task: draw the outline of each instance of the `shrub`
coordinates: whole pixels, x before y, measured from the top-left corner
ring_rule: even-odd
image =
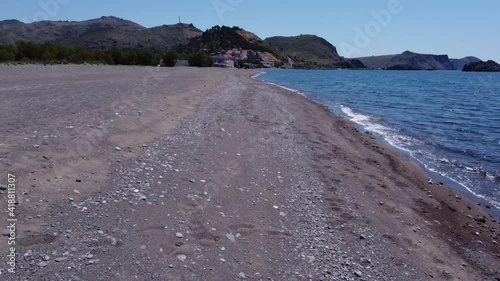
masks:
[[[200,51],[191,55],[189,59],[189,63],[193,66],[200,67],[210,67],[213,65],[213,61],[211,56],[204,52]]]
[[[179,58],[179,54],[174,50],[167,52],[163,58],[163,61],[166,66],[171,67],[175,66],[176,63]]]

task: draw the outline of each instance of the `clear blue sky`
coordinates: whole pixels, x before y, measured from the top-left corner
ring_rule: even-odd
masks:
[[[480,0],[476,1],[460,0],[318,0],[148,0],[141,1],[125,0],[1,0],[0,19],[18,19],[27,22],[46,17],[52,20],[82,20],[111,15],[131,20],[147,27],[176,23],[181,15],[183,23],[191,23],[203,30],[215,25],[239,26],[255,33],[262,38],[279,35],[315,34],[325,38],[338,48],[339,54],[350,57],[400,53],[406,50],[423,53],[448,54],[453,58],[474,55],[484,60],[493,59],[500,63],[500,0]],[[383,11],[391,17],[388,22],[386,17],[377,21],[372,12]],[[43,3],[59,3],[56,8],[52,5],[44,9]],[[391,9],[387,8],[390,3],[396,5]],[[366,37],[359,35],[360,30]]]

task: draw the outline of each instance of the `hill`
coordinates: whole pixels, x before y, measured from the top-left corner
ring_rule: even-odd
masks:
[[[468,56],[460,59],[451,59],[451,61],[453,65],[455,70],[462,70],[466,64],[468,64],[474,62],[479,62],[482,60],[480,59],[472,56]]]
[[[482,61],[476,62],[473,62],[465,65],[463,69],[464,72],[500,72],[500,64],[499,64],[494,61],[490,60],[486,62]]]
[[[179,47],[180,50],[187,50],[190,52],[201,50],[205,50],[211,53],[216,53],[235,48],[239,48],[248,50],[272,53],[274,52],[262,42],[264,41],[254,34],[237,27],[216,26],[204,32],[200,36],[192,38],[189,43]]]
[[[365,67],[360,61],[356,60],[342,58],[337,52],[336,48],[326,40],[320,37],[313,35],[299,35],[301,36],[285,37],[281,36],[271,37],[264,40],[273,51],[285,58],[289,63],[295,67],[316,68],[363,68]]]
[[[139,49],[162,52],[178,44],[186,43],[192,38],[201,35],[202,31],[190,24],[184,24],[166,25],[158,27],[146,28],[134,22],[114,17],[100,17],[102,18],[78,22],[72,21],[45,21],[30,23],[26,24],[16,20],[10,20],[0,21],[0,44],[11,44],[17,41],[30,41],[36,43],[60,43],[83,48],[90,51],[105,50],[115,47],[123,49]]]
[[[401,54],[395,55],[375,56],[357,58],[367,66],[368,68],[373,69],[398,70],[455,70],[454,65],[447,55],[418,54],[408,51],[406,51]]]

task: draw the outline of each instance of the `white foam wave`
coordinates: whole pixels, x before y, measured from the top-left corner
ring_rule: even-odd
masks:
[[[264,74],[266,74],[266,72],[264,71],[262,71],[258,73],[253,75],[253,76],[250,77],[253,79],[255,79],[260,76]]]
[[[300,95],[306,97],[306,95],[305,95],[298,90],[290,88],[277,84],[271,82],[267,82],[268,84],[273,85],[286,90]]]
[[[376,119],[373,117],[354,112],[351,108],[341,105],[342,112],[348,116],[350,120],[362,126],[367,130],[379,134],[391,145],[406,152],[426,169],[442,176],[450,180],[475,196],[484,200],[500,210],[500,203],[490,197],[479,194],[473,190],[467,182],[461,179],[457,179],[453,176],[441,171],[439,171],[424,161],[421,160],[420,157],[416,157],[415,154],[423,156],[425,158],[429,158],[438,162],[446,163],[450,163],[450,160],[443,158],[438,158],[431,154],[422,150],[418,151],[412,151],[405,146],[415,144],[415,140],[413,138],[399,134],[393,129],[376,122]],[[470,171],[474,171],[475,169],[467,166],[464,168]]]
[[[405,148],[405,144],[411,144],[414,140],[411,138],[397,133],[397,131],[384,125],[377,122],[376,118],[370,116],[357,113],[347,106],[341,105],[340,107],[342,112],[349,117],[350,120],[362,126],[367,130],[376,133],[380,135],[390,144],[398,148],[407,152],[411,153],[412,152]]]

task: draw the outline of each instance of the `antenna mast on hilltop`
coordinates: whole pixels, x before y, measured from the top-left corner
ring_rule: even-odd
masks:
[[[179,25],[181,22],[181,17],[179,15]]]

